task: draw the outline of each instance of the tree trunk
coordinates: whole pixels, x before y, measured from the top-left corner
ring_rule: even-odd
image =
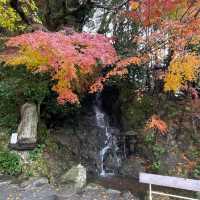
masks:
[[[56,31],[62,29],[62,27],[67,26],[72,27],[77,31],[81,31],[85,21],[90,11],[93,7],[93,3],[89,0],[82,1],[78,0],[58,0],[60,1],[55,0],[37,1],[36,2],[40,10],[42,10],[44,22],[43,23],[48,29],[52,31]]]

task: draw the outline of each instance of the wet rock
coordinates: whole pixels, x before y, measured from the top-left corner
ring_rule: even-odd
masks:
[[[128,160],[124,161],[120,170],[120,174],[124,175],[122,176],[127,176],[137,178],[139,177],[139,173],[145,171],[143,159],[142,161],[140,158],[134,157],[129,158]]]
[[[69,184],[73,183],[76,189],[81,189],[86,183],[87,176],[86,173],[86,168],[80,164],[78,165],[71,168],[71,169],[61,176],[61,178],[60,183],[62,184],[66,183],[64,184]]]
[[[175,152],[168,152],[167,154],[162,157],[162,159],[160,159],[161,164],[160,169],[160,173],[165,174],[176,175],[176,174],[175,170],[178,163],[182,163],[182,161],[178,152],[174,153]]]

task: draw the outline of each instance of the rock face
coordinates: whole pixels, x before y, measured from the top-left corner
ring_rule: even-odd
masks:
[[[140,158],[134,157],[132,157],[123,162],[122,166],[120,170],[120,173],[121,175],[135,178],[138,178],[140,172],[144,172],[145,171],[143,159],[142,161]]]
[[[62,175],[61,179],[61,183],[69,184],[70,183],[74,184],[75,189],[81,189],[86,183],[87,176],[86,173],[86,168],[80,164],[79,165],[72,167],[69,171]]]
[[[24,145],[33,145],[36,143],[37,139],[37,133],[38,117],[37,108],[35,104],[29,103],[27,103],[23,105],[21,111],[21,121],[18,127],[18,132],[17,130],[18,136],[18,144],[23,146]]]

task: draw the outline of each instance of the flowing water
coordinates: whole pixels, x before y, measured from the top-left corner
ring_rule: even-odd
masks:
[[[96,125],[101,129],[103,134],[104,134],[104,143],[99,153],[100,161],[100,176],[106,176],[115,175],[115,174],[117,170],[120,166],[121,165],[121,161],[120,150],[117,144],[118,143],[117,138],[115,134],[115,129],[110,126],[109,118],[108,117],[104,111],[103,111],[101,103],[101,99],[99,95],[97,95],[96,102],[94,106],[94,110],[96,118]]]

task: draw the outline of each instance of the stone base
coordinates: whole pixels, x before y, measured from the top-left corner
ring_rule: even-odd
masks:
[[[13,150],[24,151],[28,150],[32,150],[38,145],[36,143],[28,144],[18,144],[20,143],[12,144],[10,143],[8,146],[9,148]]]

